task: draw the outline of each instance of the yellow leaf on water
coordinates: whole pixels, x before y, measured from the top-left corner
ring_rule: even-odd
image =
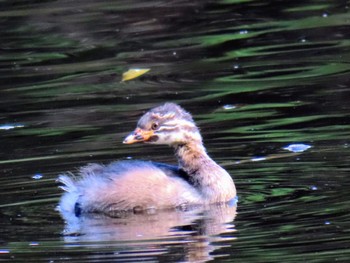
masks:
[[[140,76],[148,72],[149,71],[151,70],[149,69],[139,69],[133,68],[135,69],[130,69],[127,71],[123,73],[122,78],[122,82],[125,81],[131,80]]]

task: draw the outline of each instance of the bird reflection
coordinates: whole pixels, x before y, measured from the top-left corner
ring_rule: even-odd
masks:
[[[114,242],[122,242],[124,251],[123,256],[128,255],[128,251],[133,250],[133,247],[140,242],[147,248],[142,250],[142,255],[148,252],[154,256],[154,252],[157,254],[171,253],[169,251],[172,247],[181,248],[181,255],[178,255],[181,262],[205,262],[213,259],[212,252],[230,243],[235,239],[235,230],[233,222],[236,215],[236,205],[220,204],[207,207],[198,207],[184,211],[182,210],[170,210],[151,212],[117,214],[116,217],[112,217],[99,214],[89,214],[85,216],[77,217],[71,213],[61,214],[66,222],[64,233],[64,240],[69,244],[73,243],[86,244],[87,241],[90,245],[105,247],[107,242],[117,244]],[[138,256],[133,252],[132,257]]]

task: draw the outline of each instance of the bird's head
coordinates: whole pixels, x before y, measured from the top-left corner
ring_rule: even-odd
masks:
[[[173,103],[166,103],[162,105],[154,108],[143,115],[138,122],[135,130],[125,138],[123,143],[127,144],[131,144],[139,142],[143,142],[157,144],[164,144],[174,146],[183,144],[187,144],[191,142],[197,142],[201,143],[202,139],[198,129],[193,120],[191,115],[178,105]]]

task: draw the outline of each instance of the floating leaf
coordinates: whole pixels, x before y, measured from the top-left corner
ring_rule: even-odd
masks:
[[[122,82],[125,81],[131,80],[140,76],[148,72],[149,71],[151,70],[149,69],[129,69],[129,70],[123,73],[122,78]]]

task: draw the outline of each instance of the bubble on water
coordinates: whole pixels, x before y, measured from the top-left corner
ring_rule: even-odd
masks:
[[[33,179],[38,180],[42,178],[44,176],[41,174],[36,174],[32,176]]]
[[[324,12],[322,15],[323,18],[326,18],[330,15],[326,12]]]
[[[223,106],[224,111],[225,110],[229,110],[234,109],[237,107],[231,104],[227,104]]]
[[[310,189],[314,191],[318,190],[318,187],[316,186],[311,186]]]
[[[324,224],[326,225],[330,225],[332,223],[329,221],[325,221]]]
[[[256,158],[253,158],[250,160],[254,162],[266,160],[266,157],[254,157]]]
[[[32,246],[39,246],[39,243],[37,242],[30,242],[29,245]]]
[[[295,153],[302,152],[303,152],[312,147],[312,146],[305,144],[291,144],[285,147],[282,148],[285,150],[287,150]]]
[[[3,124],[5,125],[0,125],[0,130],[9,130],[17,128],[22,128],[25,126],[21,124]]]
[[[247,30],[241,30],[240,29],[239,34],[247,34],[250,32]]]

